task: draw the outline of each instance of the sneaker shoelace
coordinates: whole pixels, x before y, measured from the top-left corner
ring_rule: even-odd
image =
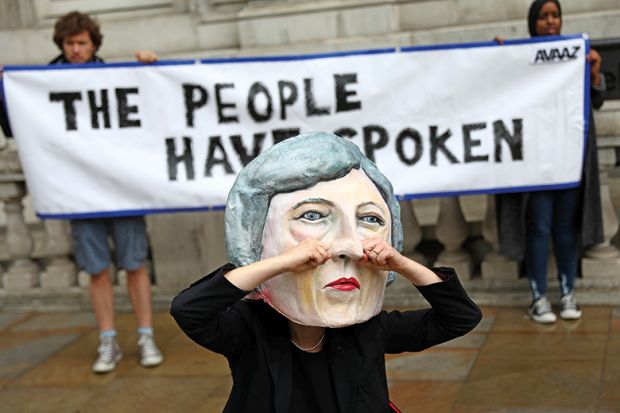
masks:
[[[98,347],[99,359],[106,362],[111,362],[113,358],[114,352],[114,337],[105,337],[101,339],[100,347]]]
[[[551,312],[551,305],[549,301],[545,298],[540,298],[536,303],[536,311],[538,314],[542,314]]]
[[[144,334],[140,336],[138,343],[141,349],[144,356],[156,356],[160,354],[159,350],[155,344],[152,335]]]
[[[563,298],[564,309],[569,310],[576,310],[577,308],[577,304],[576,300],[572,294],[569,294]]]

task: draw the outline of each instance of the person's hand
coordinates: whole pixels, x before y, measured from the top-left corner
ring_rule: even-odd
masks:
[[[314,268],[324,263],[332,257],[324,244],[313,239],[307,238],[295,246],[280,254],[254,262],[250,264],[236,268],[224,275],[232,284],[245,291],[250,291],[254,289],[264,282],[274,277],[287,272],[296,272]]]
[[[398,273],[417,286],[427,285],[443,281],[437,274],[421,264],[402,255],[383,239],[379,238],[370,238],[362,241],[364,254],[360,262],[363,264],[372,265],[384,271],[393,271]]]
[[[504,45],[505,42],[504,39],[499,36],[495,36],[493,40],[499,44],[500,45]]]
[[[293,272],[302,271],[314,268],[323,264],[333,256],[328,251],[326,245],[312,238],[306,238],[297,245],[281,254],[281,259],[283,259],[287,271]]]
[[[364,254],[363,258],[361,259],[362,263],[367,263],[386,271],[391,270],[398,272],[405,264],[408,259],[403,256],[382,238],[369,238],[362,241],[362,243]]]
[[[586,58],[591,65],[591,84],[597,87],[600,86],[601,79],[600,78],[600,74],[602,59],[599,53],[595,49],[591,49]]]
[[[140,50],[135,52],[135,56],[136,60],[142,63],[153,63],[159,60],[159,59],[158,55],[154,52],[149,50]]]

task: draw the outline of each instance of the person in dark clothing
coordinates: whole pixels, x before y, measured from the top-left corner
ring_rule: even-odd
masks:
[[[377,413],[390,411],[384,354],[421,350],[465,334],[477,325],[482,313],[467,295],[453,270],[448,268],[429,269],[400,254],[403,237],[398,203],[389,182],[352,142],[327,133],[310,133],[283,141],[258,156],[241,171],[229,194],[225,217],[227,249],[231,262],[194,283],[174,298],[170,312],[182,329],[195,343],[227,357],[233,378],[233,387],[224,412],[304,412]],[[432,308],[412,311],[382,311],[384,290],[389,271],[397,272],[411,282],[429,302]]]
[[[596,135],[593,115],[590,107],[588,136],[581,182],[578,188],[498,195],[497,200],[498,223],[501,252],[511,258],[525,261],[525,269],[534,298],[528,312],[532,320],[539,323],[554,323],[557,319],[547,296],[547,262],[548,240],[551,235],[561,291],[560,318],[568,320],[580,319],[582,312],[575,301],[574,286],[580,259],[580,250],[603,241],[603,230],[598,169]],[[528,27],[531,37],[559,35],[561,31],[562,15],[560,3],[556,0],[536,0],[531,4],[528,15]],[[590,100],[593,107],[599,109],[604,99],[605,83],[600,71],[602,57],[592,48],[587,56],[590,66]]]

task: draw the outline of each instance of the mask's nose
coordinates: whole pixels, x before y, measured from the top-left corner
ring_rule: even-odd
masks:
[[[357,231],[356,219],[354,216],[352,219],[342,219],[338,226],[338,231],[333,240],[331,248],[332,258],[349,259],[356,261],[362,258],[363,252],[362,241]]]

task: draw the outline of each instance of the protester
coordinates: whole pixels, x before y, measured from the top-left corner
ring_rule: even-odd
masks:
[[[145,267],[148,245],[144,218],[140,216],[134,217],[85,219],[71,220],[75,259],[80,266],[91,275],[90,290],[91,301],[100,333],[99,355],[92,367],[94,373],[105,373],[114,370],[122,355],[117,339],[117,335],[114,324],[114,306],[113,287],[109,271],[111,254],[108,242],[109,237],[113,238],[117,265],[127,271],[127,281],[129,294],[137,321],[138,344],[141,364],[146,367],[158,365],[164,360],[153,339],[150,277]],[[98,23],[89,16],[78,12],[72,12],[59,18],[55,25],[53,40],[62,53],[49,64],[78,64],[104,61],[96,54],[101,45],[103,36]],[[137,51],[136,56],[137,60],[144,63],[150,63],[159,59],[153,51]]]
[[[352,142],[327,133],[310,133],[283,141],[258,156],[241,171],[229,194],[225,217],[228,254],[233,264],[227,264],[191,285],[173,300],[171,313],[184,332],[197,343],[227,357],[233,378],[233,387],[224,411],[237,413],[250,412],[388,412],[394,409],[389,401],[384,354],[418,351],[467,333],[479,322],[482,313],[470,299],[451,268],[431,270],[401,255],[402,235],[398,204],[389,182]],[[433,308],[413,311],[381,311],[387,276],[391,270],[399,273],[415,285]]]
[[[525,261],[525,267],[534,299],[528,312],[532,320],[539,323],[553,323],[557,319],[547,295],[547,274],[548,240],[551,234],[561,292],[560,307],[560,318],[573,321],[582,317],[582,312],[577,304],[574,289],[581,251],[587,247],[603,241],[603,233],[598,168],[596,136],[592,108],[589,108],[589,131],[581,183],[578,188],[503,195],[498,196],[498,221],[501,249],[504,254],[512,258]],[[561,31],[562,15],[560,3],[555,0],[536,0],[531,4],[528,15],[528,26],[531,37],[559,35]],[[601,74],[601,56],[592,48],[586,58],[590,63],[590,100],[593,107],[598,109],[603,104],[605,87],[604,78]]]

